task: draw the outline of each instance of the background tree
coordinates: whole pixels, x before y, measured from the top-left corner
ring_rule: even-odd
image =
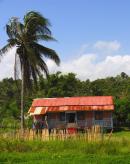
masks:
[[[77,78],[75,74],[71,73],[64,75],[59,72],[55,74],[50,74],[48,79],[41,75],[37,83],[37,88],[33,87],[32,90],[32,94],[28,95],[27,93],[24,100],[25,104],[25,112],[27,113],[28,110],[31,105],[32,101],[35,98],[48,97],[59,97],[80,96],[86,96],[105,95],[112,95],[114,98],[115,109],[114,112],[114,124],[116,123],[117,126],[130,126],[130,77],[122,79],[120,74],[119,76],[113,77],[108,77],[104,79],[100,79],[93,81],[85,80],[87,81],[82,81]],[[8,79],[3,79],[0,83],[0,123],[2,122],[6,123],[7,126],[7,122],[10,123],[10,118],[15,121],[19,122],[20,117],[19,119],[20,111],[19,113],[18,108],[20,105],[20,100],[19,95],[18,97],[19,92],[16,87],[15,82],[12,78]],[[96,85],[96,89],[95,91],[95,87]]]
[[[8,40],[8,44],[0,50],[1,55],[6,53],[10,48],[15,47],[16,47],[15,61],[14,74],[16,80],[18,77],[18,73],[19,65],[20,63],[21,77],[21,127],[22,131],[24,127],[24,97],[24,91],[31,88],[32,84],[32,78],[35,85],[37,85],[37,80],[43,70],[47,77],[49,72],[46,63],[43,57],[46,57],[52,59],[58,66],[60,62],[60,60],[57,54],[54,50],[48,48],[40,44],[39,45],[39,41],[48,41],[55,40],[52,36],[51,32],[49,28],[50,24],[48,20],[39,13],[37,12],[32,11],[27,13],[24,17],[23,22],[20,22],[19,19],[18,19],[14,17],[10,19],[8,24],[6,26],[6,31],[9,38]]]

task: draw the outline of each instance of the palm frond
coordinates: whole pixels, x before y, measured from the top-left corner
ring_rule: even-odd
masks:
[[[9,43],[1,49],[0,50],[0,56],[4,56],[2,55],[6,53],[17,44],[14,43],[14,42],[11,42]]]
[[[50,26],[50,23],[48,19],[44,18],[41,14],[37,12],[31,11],[32,12],[28,12],[24,17],[24,21],[25,29],[26,33],[30,34],[28,35],[37,34],[35,33],[40,34],[44,34],[51,35],[51,32],[48,27]]]
[[[45,74],[47,78],[49,74],[49,72],[48,68],[46,64],[42,58],[39,58],[38,66],[41,70],[41,72],[42,70]],[[39,75],[40,77],[40,74]]]
[[[9,38],[13,38],[12,34],[12,30],[10,26],[10,25],[7,24],[6,27],[6,32],[9,37]]]
[[[27,55],[27,59],[25,60],[29,60],[29,63],[32,69],[33,67],[34,71],[35,69],[37,74],[38,74],[39,77],[41,73],[40,72],[42,71],[46,74],[47,78],[49,73],[48,68],[45,62],[44,61],[41,53],[38,52],[40,51],[36,51],[38,50],[34,48],[36,47],[26,47]]]
[[[31,11],[27,13],[24,17],[24,23],[26,27],[27,23],[29,25],[33,23],[32,20],[34,21],[34,19],[37,23],[38,21],[38,24],[42,26],[45,25],[50,26],[51,25],[48,19],[47,19],[38,12],[34,11]]]
[[[51,36],[47,35],[34,35],[33,38],[34,42],[36,40],[37,41],[41,40],[48,41],[58,41],[56,39]]]
[[[39,13],[34,11],[32,11],[27,13],[24,17],[24,22],[22,23],[15,17],[10,19],[9,23],[6,26],[6,31],[9,38],[8,40],[8,44],[1,49],[0,52],[0,56],[1,56],[6,53],[9,49],[15,46],[16,46],[15,62],[14,69],[14,76],[16,80],[19,78],[19,68],[21,72],[22,68],[24,71],[24,81],[25,87],[26,89],[30,89],[32,85],[32,80],[34,80],[34,82],[37,86],[37,82],[43,71],[48,78],[49,72],[48,68],[44,60],[44,57],[51,59],[58,65],[60,64],[60,60],[57,53],[53,50],[44,46],[41,45],[37,42],[42,41],[56,41],[53,37],[51,32],[49,28],[50,24],[49,20],[44,17]]]
[[[58,65],[60,64],[60,59],[58,55],[55,51],[51,49],[41,45],[37,43],[34,43],[34,45],[35,49],[36,49],[42,54],[46,57],[52,60]]]

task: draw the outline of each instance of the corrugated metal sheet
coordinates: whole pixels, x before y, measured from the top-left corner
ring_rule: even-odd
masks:
[[[32,106],[32,108],[31,106],[28,112],[29,113],[34,113],[35,109],[36,108]]]
[[[45,107],[31,107],[33,108],[29,111],[30,115],[38,115],[45,114],[47,112],[47,108]]]
[[[32,106],[46,106],[50,107],[55,106],[74,106],[72,105],[76,106],[80,105],[81,106],[91,106],[106,105],[113,105],[113,97],[111,96],[88,96],[86,97],[76,97],[54,98],[48,98],[34,99]]]
[[[106,110],[111,111],[109,110],[114,110],[114,106],[112,105],[108,105],[104,106],[68,106],[54,107],[48,107],[47,113],[48,112],[55,112],[70,111],[88,111],[91,110],[89,111],[94,110]]]
[[[31,115],[40,114],[45,114],[47,112],[54,112],[71,111],[85,111],[98,110],[102,110],[109,111],[114,110],[114,107],[113,100],[112,96],[93,96],[89,97],[77,97],[63,98],[59,98],[39,99],[35,99],[33,102],[32,106],[29,110],[29,112]]]

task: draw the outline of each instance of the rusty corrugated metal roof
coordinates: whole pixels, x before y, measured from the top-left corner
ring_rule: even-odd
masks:
[[[82,111],[99,110],[103,110],[107,111],[114,110],[113,96],[88,96],[86,97],[76,97],[58,98],[50,98],[34,99],[33,104],[32,102],[32,106],[29,110],[28,113],[32,114],[33,116],[36,113],[41,114],[45,114],[47,112],[54,112],[71,111]],[[36,111],[38,107],[43,107],[41,111],[39,113],[37,112]]]
[[[103,110],[107,111],[114,110],[114,105],[107,105],[105,106],[64,106],[58,107],[60,106],[54,107],[48,107],[47,112],[57,112],[72,111],[84,111],[99,110]]]
[[[48,107],[31,107],[28,112],[29,113],[31,114],[29,115],[39,115],[44,114],[48,111],[47,110],[46,108]]]
[[[84,97],[72,97],[56,98],[46,98],[34,99],[33,103],[32,104],[33,107],[42,106],[48,107],[57,106],[97,106],[102,105],[100,106],[105,105],[113,105],[113,97],[111,96],[88,96]]]

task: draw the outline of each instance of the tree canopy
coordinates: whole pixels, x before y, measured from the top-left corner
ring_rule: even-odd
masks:
[[[101,95],[99,96],[106,95],[112,95],[114,98],[115,105],[114,118],[121,126],[130,124],[130,77],[125,75],[125,79],[121,72],[120,76],[119,74],[115,77],[110,77],[103,79],[98,79],[94,81],[86,80],[87,81],[82,81],[77,78],[75,74],[71,73],[64,75],[59,72],[55,73],[57,74],[51,74],[48,79],[45,78],[41,75],[38,81],[38,85],[37,90],[34,86],[31,94],[25,96],[25,108],[26,112],[27,112],[34,98],[51,97],[59,97],[80,96],[88,96],[93,95],[91,96]],[[0,83],[0,115],[0,119],[1,121],[5,119],[5,118],[9,118],[11,117],[16,120],[20,120],[20,96],[15,84],[15,81],[11,78],[3,79]]]

